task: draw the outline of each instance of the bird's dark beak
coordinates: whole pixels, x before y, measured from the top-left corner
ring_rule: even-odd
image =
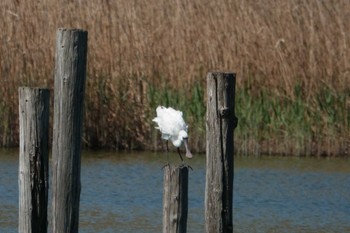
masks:
[[[184,138],[184,143],[186,150],[186,157],[188,158],[192,158],[193,156],[189,148],[188,143],[188,138]]]

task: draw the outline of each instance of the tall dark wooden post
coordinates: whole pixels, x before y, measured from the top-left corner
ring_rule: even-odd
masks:
[[[186,233],[187,229],[188,200],[188,168],[185,166],[178,167],[168,165],[164,167],[164,180],[163,203],[163,233]]]
[[[79,29],[59,29],[57,33],[55,74],[54,91],[54,118],[52,158],[53,169],[52,186],[52,201],[53,233],[78,233],[80,192],[81,188],[80,180],[81,150],[84,98],[86,74],[87,52],[87,32]]]
[[[207,233],[233,233],[232,219],[233,185],[233,168],[234,136],[233,131],[237,124],[237,120],[234,109],[235,105],[235,74],[231,73],[213,72],[207,75],[207,102],[206,149],[206,178],[205,201],[205,227]]]
[[[19,87],[19,111],[20,143],[19,166],[19,224],[18,229],[20,233],[47,233],[47,213],[48,191],[48,162],[49,152],[48,148],[49,132],[49,105],[50,93],[48,89],[44,89],[24,87]]]

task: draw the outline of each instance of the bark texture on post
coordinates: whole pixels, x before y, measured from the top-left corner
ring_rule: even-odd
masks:
[[[187,229],[188,198],[188,168],[185,166],[177,167],[169,165],[164,167],[164,179],[163,202],[163,233],[186,233]]]
[[[235,74],[231,73],[214,72],[207,75],[207,90],[208,98],[207,103],[206,148],[206,178],[205,201],[205,224],[207,233],[233,233],[232,218],[233,181],[233,151],[234,153],[233,131],[237,124],[237,120],[234,109],[235,85]]]
[[[76,29],[69,30],[60,28],[57,32],[55,74],[54,91],[55,89],[54,100],[53,147],[52,152],[53,174],[52,182],[53,190],[52,206],[53,228],[53,232],[58,233],[78,233],[80,191],[81,189],[80,178],[81,154],[82,127],[83,121],[83,109],[86,74],[87,52],[87,32],[82,30]]]
[[[48,191],[48,162],[49,118],[49,105],[50,93],[48,89],[31,88],[25,87],[19,87],[19,116],[20,138],[19,171],[19,232],[24,233],[47,233],[47,213]]]

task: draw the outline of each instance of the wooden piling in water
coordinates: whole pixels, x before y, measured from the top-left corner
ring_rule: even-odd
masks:
[[[187,229],[188,198],[188,168],[185,166],[178,167],[168,165],[164,167],[164,179],[163,202],[163,233],[186,233]]]
[[[20,142],[19,165],[19,222],[18,229],[20,233],[34,232],[37,233],[47,233],[47,213],[48,191],[48,158],[49,154],[48,150],[49,126],[49,105],[50,93],[48,89],[44,89],[24,87],[19,87],[19,114]]]
[[[233,131],[237,124],[237,120],[234,109],[235,105],[235,74],[231,73],[215,72],[207,74],[207,112],[206,135],[206,176],[205,199],[205,228],[207,233],[226,233],[233,232],[232,220],[233,184],[233,168],[234,136]]]
[[[79,29],[59,29],[57,32],[55,73],[54,90],[54,113],[53,136],[52,161],[53,167],[52,188],[52,224],[53,232],[78,233],[80,191],[81,189],[80,178],[81,154],[83,111],[86,74],[87,52],[87,32]]]

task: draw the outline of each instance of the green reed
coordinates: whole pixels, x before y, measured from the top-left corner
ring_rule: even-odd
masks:
[[[236,113],[239,119],[239,123],[236,132],[236,140],[239,141],[237,150],[243,154],[258,154],[263,153],[271,154],[275,153],[284,154],[309,155],[315,155],[332,154],[341,154],[345,153],[346,135],[349,135],[349,125],[348,121],[349,111],[346,105],[349,100],[349,90],[342,93],[334,93],[331,89],[324,87],[316,92],[317,99],[307,99],[300,85],[296,85],[294,89],[293,99],[286,96],[275,95],[273,91],[264,88],[260,92],[256,93],[246,88],[237,90],[236,96]]]
[[[315,92],[315,96],[308,97],[301,84],[294,86],[292,97],[278,93],[274,90],[263,87],[257,90],[248,85],[237,85],[235,109],[239,121],[235,133],[235,149],[237,154],[245,155],[280,154],[306,156],[337,155],[346,155],[348,149],[349,121],[349,111],[350,91],[337,92],[325,85]],[[90,74],[87,82],[85,103],[84,146],[92,148],[134,149],[143,149],[158,150],[163,148],[159,133],[154,127],[152,120],[155,115],[155,110],[158,105],[170,106],[183,111],[184,117],[189,126],[190,144],[195,152],[205,152],[206,89],[203,84],[197,83],[180,89],[176,89],[166,82],[156,86],[146,82],[147,78],[133,76],[116,83],[110,76],[96,76],[92,79]],[[1,138],[0,142],[2,146],[16,145],[16,119],[13,105],[0,102]]]

